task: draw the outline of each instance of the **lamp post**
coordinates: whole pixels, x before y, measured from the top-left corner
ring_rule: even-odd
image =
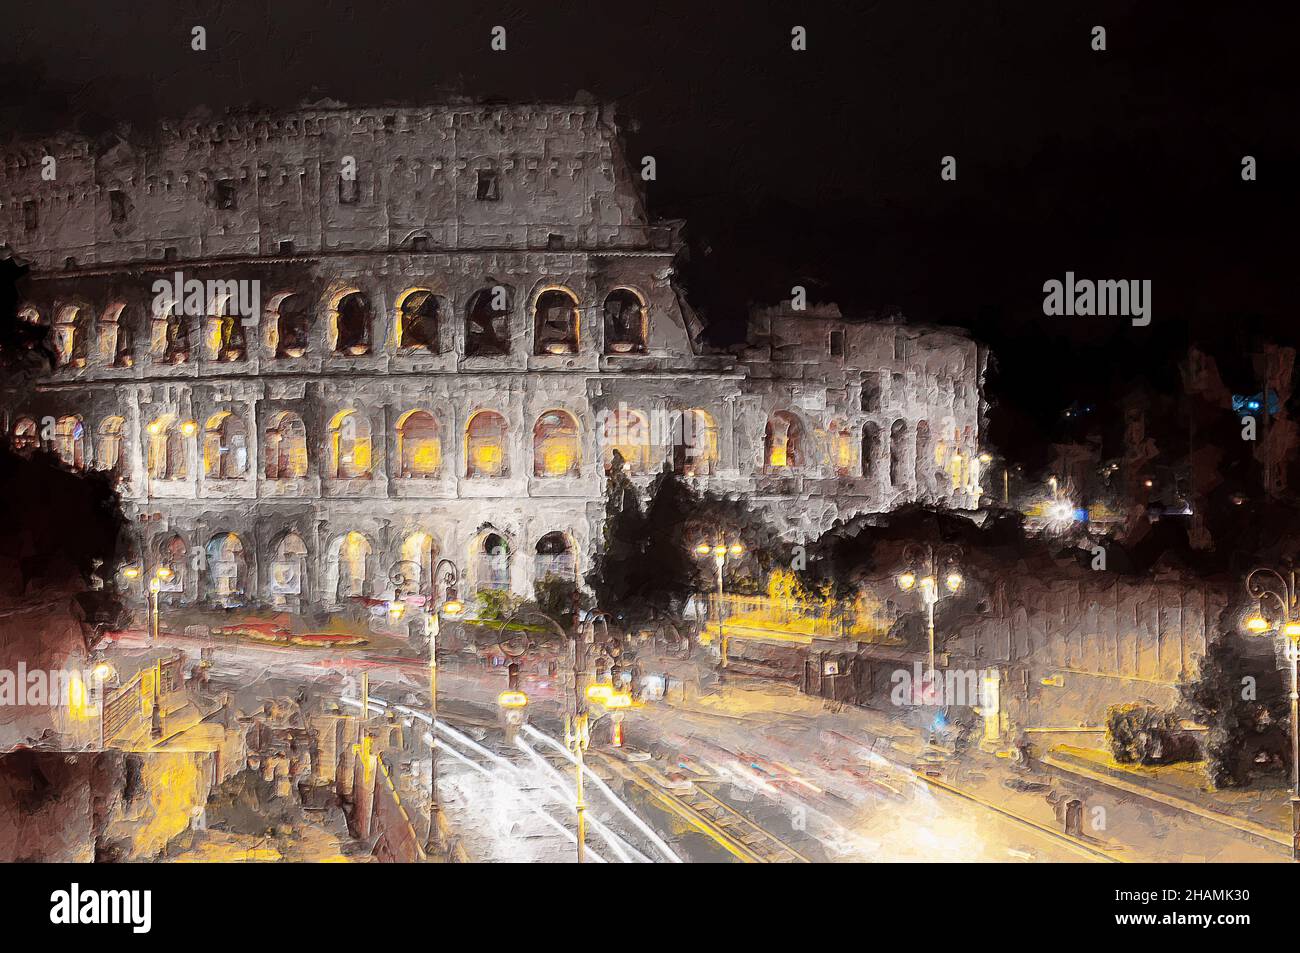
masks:
[[[1297,619],[1297,595],[1295,570],[1290,570],[1287,577],[1272,569],[1260,567],[1251,571],[1246,578],[1246,588],[1249,595],[1260,602],[1260,611],[1245,620],[1245,630],[1257,636],[1276,630],[1287,639],[1285,650],[1291,673],[1290,712],[1292,795],[1290,799],[1292,818],[1292,861],[1300,861],[1300,623]],[[1263,614],[1263,599],[1270,595],[1277,603],[1281,611],[1280,621],[1274,625]]]
[[[158,565],[149,581],[147,596],[147,624],[152,642],[156,643],[159,635],[159,594],[162,582],[171,579],[174,573],[170,567]],[[133,580],[141,576],[141,569],[136,566],[127,566],[122,572],[124,577]]]
[[[941,596],[939,591],[938,566],[942,562],[945,568],[944,587],[951,593],[956,593],[965,581],[955,566],[961,555],[961,549],[955,546],[941,547],[938,553],[930,544],[909,546],[903,553],[907,568],[897,578],[898,585],[906,592],[918,587],[927,612],[928,649],[928,673],[929,683],[933,688],[935,677],[935,641],[934,608]],[[918,578],[918,570],[925,574]]]
[[[439,616],[446,615],[448,619],[457,619],[466,609],[456,590],[456,581],[460,576],[460,569],[444,555],[429,574],[429,594],[424,596],[424,609],[429,632],[429,831],[425,838],[425,854],[436,853],[438,848],[438,652]],[[400,566],[417,566],[411,560],[405,559],[395,565],[390,575],[394,582],[393,603],[389,608],[389,614],[400,618],[406,609],[402,600],[403,590],[409,580]],[[438,596],[438,573],[444,565],[448,569],[442,577],[443,598]]]
[[[724,569],[728,557],[738,558],[746,553],[745,547],[739,541],[727,545],[720,536],[712,545],[706,541],[700,542],[695,548],[695,553],[702,558],[712,555],[716,568],[718,604],[718,632],[720,656],[720,666],[725,669],[728,664],[727,645],[724,624]]]

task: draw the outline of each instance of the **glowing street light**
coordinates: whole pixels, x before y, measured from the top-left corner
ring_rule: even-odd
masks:
[[[724,623],[724,569],[728,557],[738,558],[744,555],[746,550],[742,542],[736,541],[728,545],[724,540],[720,539],[713,544],[702,540],[695,548],[696,554],[702,557],[713,555],[717,576],[718,631],[720,658],[720,667],[726,668],[728,663],[726,637]]]
[[[935,640],[934,607],[941,596],[938,588],[936,551],[933,546],[926,544],[922,546],[908,546],[903,555],[908,564],[924,566],[929,572],[919,579],[915,570],[909,567],[897,577],[898,586],[904,591],[911,591],[918,586],[927,615],[928,649],[928,665],[930,684],[934,684],[935,660]],[[946,573],[945,585],[950,593],[956,593],[965,582],[960,572],[953,568]],[[951,565],[961,556],[959,547],[950,546],[944,554],[944,561]]]
[[[1291,669],[1291,690],[1290,694],[1292,793],[1290,800],[1292,812],[1292,861],[1300,861],[1300,623],[1295,572],[1290,570],[1287,577],[1272,569],[1260,567],[1253,570],[1247,575],[1246,586],[1248,594],[1259,601],[1259,610],[1244,621],[1245,629],[1254,634],[1263,634],[1274,628],[1263,615],[1263,601],[1266,596],[1276,601],[1281,611],[1279,631],[1287,640],[1285,654]]]

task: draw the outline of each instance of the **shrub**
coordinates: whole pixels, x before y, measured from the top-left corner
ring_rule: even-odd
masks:
[[[508,590],[484,589],[477,592],[474,615],[477,619],[487,621],[500,621],[509,617],[513,612],[517,604],[514,596]]]
[[[1178,718],[1172,713],[1152,706],[1130,704],[1108,708],[1107,740],[1117,762],[1151,765],[1197,760],[1200,750],[1193,736],[1181,729]]]

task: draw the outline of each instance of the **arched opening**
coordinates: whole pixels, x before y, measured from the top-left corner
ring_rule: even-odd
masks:
[[[124,418],[117,416],[111,416],[104,419],[98,428],[96,454],[96,465],[98,469],[115,472],[120,472],[124,464],[122,452],[125,428]]]
[[[479,290],[470,299],[467,311],[466,332],[466,356],[499,356],[508,354],[510,349],[509,317],[513,303],[513,292],[508,286],[497,285]]]
[[[890,485],[896,488],[904,485],[906,481],[906,423],[900,419],[892,424],[890,432]]]
[[[479,411],[472,415],[466,426],[466,478],[499,478],[509,476],[508,445],[508,431],[505,418],[494,411]]]
[[[307,550],[303,539],[295,532],[290,531],[283,535],[274,548],[267,582],[268,594],[273,605],[279,607],[293,607],[299,605],[305,593],[304,589],[307,565]]]
[[[370,594],[369,580],[371,576],[370,567],[372,548],[368,539],[362,533],[351,531],[335,540],[328,569],[333,573],[332,588],[336,601],[341,602],[351,597],[364,597]]]
[[[577,422],[571,414],[562,410],[548,410],[539,417],[534,426],[533,441],[534,477],[553,477],[576,476],[580,474],[580,448]]]
[[[185,315],[177,313],[178,306],[174,305],[164,314],[162,358],[164,363],[173,364],[182,364],[188,362],[190,355],[190,335],[189,320]]]
[[[716,424],[709,413],[700,409],[689,409],[674,415],[673,428],[673,467],[675,473],[689,477],[713,475],[718,463],[718,440]]]
[[[570,292],[563,289],[551,289],[541,293],[537,299],[534,310],[535,344],[534,352],[539,355],[545,354],[560,355],[577,353],[579,345],[579,314],[577,298]]]
[[[646,345],[647,322],[645,305],[641,298],[629,289],[616,289],[607,296],[604,303],[604,331],[606,352],[613,354],[644,353]]]
[[[312,322],[308,301],[305,295],[291,293],[282,299],[276,308],[274,321],[275,335],[274,349],[276,359],[291,359],[303,357],[308,352]]]
[[[399,301],[398,346],[407,349],[424,349],[432,353],[439,353],[439,324],[441,312],[440,300],[428,290],[419,289],[409,292]]]
[[[798,418],[790,412],[779,411],[771,415],[766,426],[764,440],[764,455],[766,466],[773,470],[793,470],[803,468],[806,464],[805,437],[803,427]]]
[[[605,414],[601,437],[603,450],[602,455],[605,471],[610,472],[615,451],[622,455],[626,473],[633,474],[645,473],[649,466],[650,429],[643,414],[633,410],[620,409]]]
[[[272,480],[303,479],[308,474],[308,455],[305,424],[296,413],[285,411],[274,416],[265,434],[266,452],[266,478]]]
[[[212,416],[205,426],[203,450],[204,474],[209,479],[231,479],[244,476],[248,468],[248,443],[246,426],[238,415],[228,412],[221,412]]]
[[[848,477],[852,474],[854,467],[854,448],[851,432],[843,420],[834,420],[830,425],[827,432],[828,436],[828,446],[831,466],[836,476],[841,477]]]
[[[351,292],[346,294],[339,300],[334,314],[335,328],[335,353],[351,356],[358,356],[370,354],[372,345],[372,318],[370,304],[365,295],[359,292]]]
[[[489,531],[479,536],[471,553],[474,591],[492,590],[509,591],[511,584],[511,553],[508,540],[500,533]]]
[[[72,415],[58,417],[55,427],[54,449],[61,462],[66,466],[77,469],[85,469],[85,447],[83,422],[79,416]]]
[[[399,476],[405,478],[435,478],[440,475],[442,452],[439,427],[435,418],[428,412],[414,409],[399,419],[397,426],[399,469]]]
[[[432,572],[437,559],[437,550],[432,535],[423,531],[415,531],[408,535],[402,543],[399,555],[402,566],[403,580],[407,593],[418,593],[426,596],[432,593]]]
[[[559,532],[549,532],[537,542],[534,569],[534,580],[540,582],[550,578],[557,578],[569,581],[576,581],[576,561],[572,546],[566,534]]]
[[[234,302],[233,296],[227,295],[218,302],[211,320],[211,336],[210,345],[211,351],[216,360],[226,362],[244,360],[247,352],[245,328],[241,317],[232,313]]]
[[[147,471],[152,480],[182,480],[188,478],[188,464],[185,437],[182,427],[170,413],[153,420],[146,428],[148,436]]]
[[[363,416],[351,410],[344,410],[335,415],[330,425],[330,476],[337,479],[369,478],[371,474],[372,450],[370,422]]]
[[[20,418],[14,425],[12,441],[12,445],[15,452],[26,454],[40,448],[40,441],[39,432],[36,422],[29,418]]]
[[[864,425],[862,437],[861,454],[862,474],[865,479],[874,480],[878,477],[879,463],[881,451],[881,431],[879,425],[873,422],[869,422]]]
[[[922,420],[916,424],[915,441],[915,470],[916,486],[920,489],[927,487],[933,482],[933,470],[930,466],[929,461],[932,452],[930,427],[928,421]]]
[[[88,350],[88,329],[84,309],[76,306],[69,305],[59,309],[55,316],[54,329],[54,345],[59,366],[81,368],[86,366]]]
[[[143,336],[144,318],[142,310],[133,303],[125,306],[117,306],[110,321],[105,321],[103,353],[108,355],[114,367],[123,368],[135,367],[135,361],[139,359],[140,342],[147,340]]]
[[[246,601],[247,565],[243,545],[239,537],[232,533],[219,533],[212,538],[207,547],[208,587],[208,600],[227,606],[241,605]]]

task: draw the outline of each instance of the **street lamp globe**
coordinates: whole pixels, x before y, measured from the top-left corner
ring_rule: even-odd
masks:
[[[707,542],[703,542],[695,547],[695,551],[698,555],[703,556],[709,555],[712,551],[712,547]]]
[[[905,591],[909,591],[916,585],[916,575],[909,570],[901,574],[898,578],[898,585]]]
[[[735,556],[737,557],[741,555],[745,552],[745,547],[740,542],[731,544],[728,548],[728,552],[731,556]]]
[[[963,582],[963,578],[960,573],[954,571],[948,574],[945,581],[948,590],[955,593],[961,586]]]
[[[1245,623],[1245,628],[1250,632],[1256,634],[1261,634],[1269,630],[1271,627],[1268,622],[1262,615],[1257,614],[1247,619]]]

